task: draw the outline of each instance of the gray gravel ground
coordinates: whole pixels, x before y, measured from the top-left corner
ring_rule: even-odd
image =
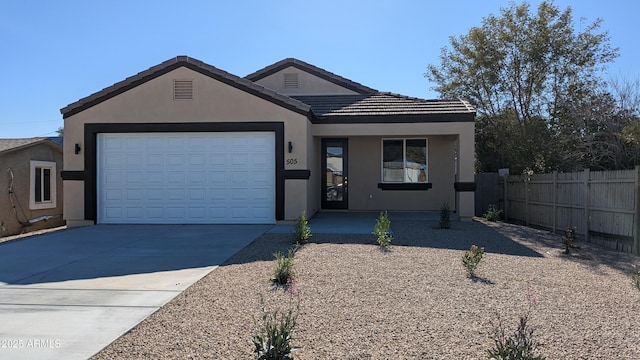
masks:
[[[486,350],[493,346],[490,323],[500,314],[508,331],[515,331],[519,317],[530,310],[530,321],[540,353],[550,359],[640,359],[640,291],[631,287],[630,264],[640,261],[637,256],[605,250],[585,243],[570,255],[562,254],[560,237],[546,232],[504,223],[454,222],[450,230],[435,229],[437,222],[397,221],[391,224],[395,237],[390,251],[380,251],[372,235],[332,235],[314,234],[312,241],[296,253],[294,266],[298,274],[297,296],[273,288],[268,281],[275,263],[272,254],[275,250],[286,251],[292,239],[286,234],[265,234],[98,354],[94,359],[172,359],[195,358],[226,359],[254,359],[251,337],[254,329],[253,317],[260,317],[260,295],[264,296],[267,309],[285,308],[299,297],[300,311],[294,345],[300,348],[293,353],[295,359],[487,359]],[[486,256],[476,272],[478,279],[468,279],[461,263],[461,256],[473,243],[486,248]]]

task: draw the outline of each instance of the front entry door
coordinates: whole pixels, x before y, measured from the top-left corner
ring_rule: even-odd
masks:
[[[322,140],[322,188],[321,195],[323,209],[348,209],[348,139],[344,138],[326,138]]]

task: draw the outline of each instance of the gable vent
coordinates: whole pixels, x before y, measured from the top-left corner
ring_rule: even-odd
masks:
[[[298,73],[284,73],[284,88],[298,88]]]
[[[193,80],[174,80],[174,85],[173,92],[174,100],[193,100]]]

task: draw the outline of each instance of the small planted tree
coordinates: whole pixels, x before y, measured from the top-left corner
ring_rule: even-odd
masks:
[[[393,237],[390,233],[390,221],[388,215],[386,211],[380,213],[373,230],[373,234],[376,236],[378,245],[383,248],[386,248],[390,246],[392,241]]]
[[[575,242],[576,240],[576,228],[574,227],[567,227],[564,232],[564,234],[562,238],[562,241],[565,247],[564,253],[569,255],[571,247],[572,248],[576,248]]]
[[[279,251],[273,254],[276,259],[276,265],[273,271],[273,274],[270,280],[273,284],[278,285],[285,286],[293,280],[295,274],[293,269],[295,249],[289,249],[288,254],[285,256]]]
[[[467,274],[471,279],[475,278],[475,271],[481,261],[482,261],[485,251],[483,247],[479,247],[476,245],[472,245],[469,250],[464,253],[462,258],[462,262],[467,272]]]
[[[311,229],[308,224],[308,220],[306,218],[306,211],[303,211],[299,217],[296,220],[294,227],[294,236],[295,242],[299,244],[303,244],[307,243],[312,236]]]
[[[450,229],[451,225],[450,220],[450,211],[448,203],[445,203],[441,206],[440,211],[440,228],[445,229]]]

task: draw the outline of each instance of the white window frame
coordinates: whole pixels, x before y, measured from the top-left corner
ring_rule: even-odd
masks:
[[[56,163],[48,161],[36,161],[32,160],[30,163],[30,167],[29,208],[33,210],[55,208],[57,207],[56,184]],[[39,169],[50,169],[50,195],[51,199],[47,201],[42,201],[42,199],[36,199],[36,193],[35,189],[36,181],[36,174]],[[41,192],[41,197],[44,193],[44,184],[41,180],[42,191]]]
[[[429,175],[428,142],[428,138],[424,137],[413,137],[409,138],[382,138],[381,143],[381,158],[380,156],[381,164],[381,172],[380,174],[382,183],[403,184],[424,184],[429,182]],[[406,181],[407,177],[405,170],[407,166],[407,156],[406,152],[407,148],[407,140],[425,140],[425,159],[426,163],[425,174],[425,178],[426,178],[424,182],[412,182]],[[384,174],[384,141],[402,141],[403,145],[403,181],[385,181]]]

